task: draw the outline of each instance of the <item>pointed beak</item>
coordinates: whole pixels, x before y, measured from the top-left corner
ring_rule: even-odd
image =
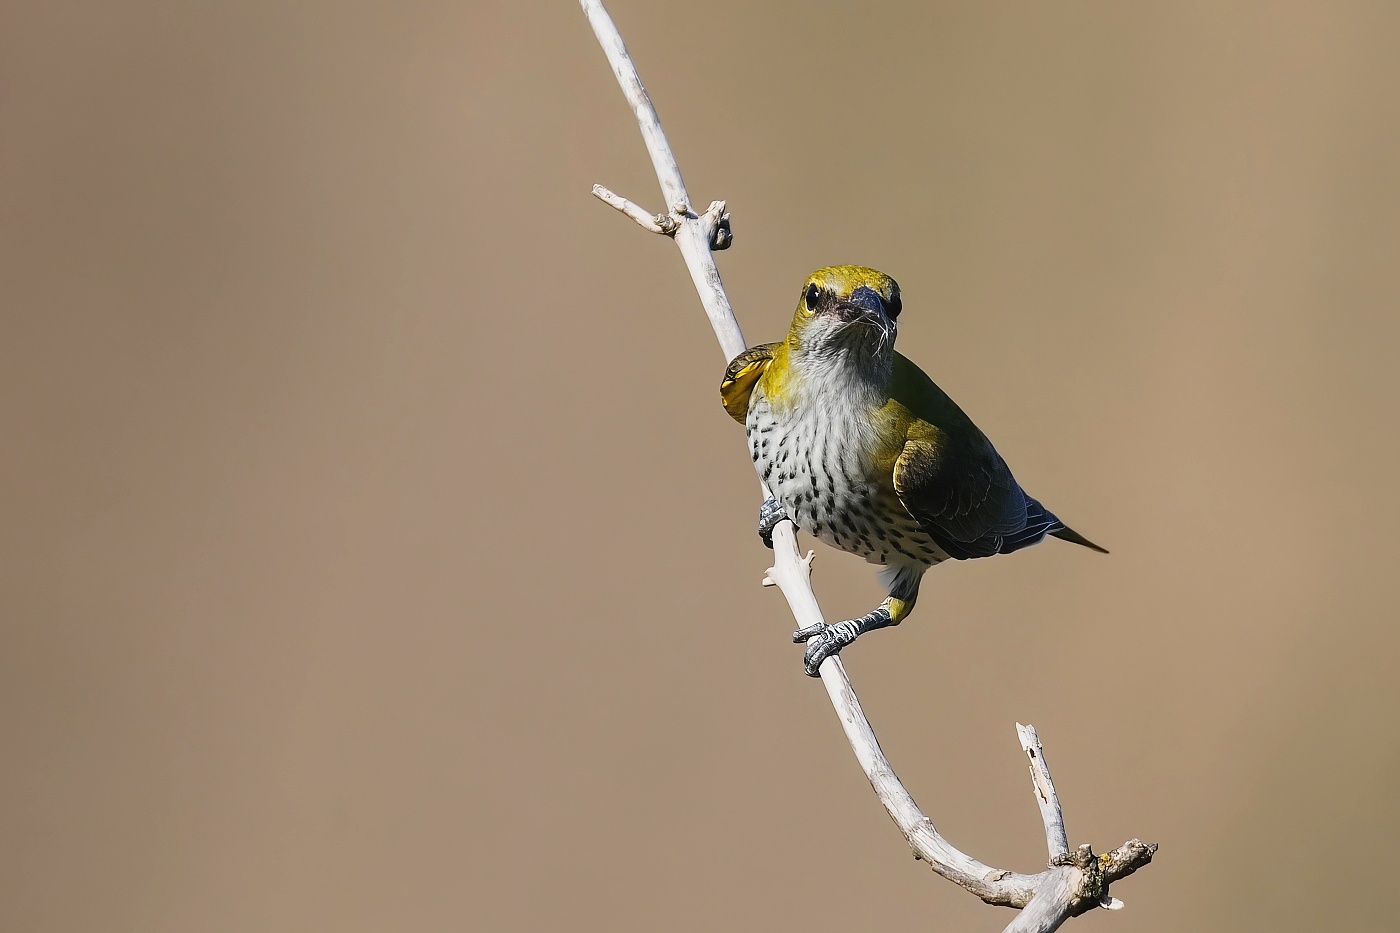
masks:
[[[850,297],[837,303],[834,309],[841,319],[848,322],[862,319],[880,321],[886,318],[886,314],[883,301],[877,292],[866,286],[860,286],[853,291]]]

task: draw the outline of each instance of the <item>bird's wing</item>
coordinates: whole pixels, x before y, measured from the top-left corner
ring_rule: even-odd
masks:
[[[987,457],[982,450],[926,439],[908,440],[895,464],[894,482],[899,498],[909,512],[948,555],[961,560],[1008,552],[1037,540],[1058,523],[1054,517],[1036,505],[1035,528],[1031,528],[1031,503],[999,456],[986,444]]]
[[[905,442],[893,468],[893,486],[907,510],[951,557],[964,559],[1002,554],[1038,540],[1059,522],[1024,493],[999,453],[959,407],[916,366],[897,353],[892,383],[892,405],[902,409],[900,420],[905,421]]]
[[[751,394],[754,386],[772,360],[777,343],[757,345],[746,350],[729,363],[720,387],[721,398],[726,411],[741,425],[746,421]]]

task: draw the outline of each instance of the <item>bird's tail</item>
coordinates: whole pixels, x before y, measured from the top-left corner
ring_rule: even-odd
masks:
[[[1050,530],[1050,535],[1063,540],[1086,547],[1101,553],[1108,554],[1108,550],[1098,545],[1061,523],[1060,527]]]
[[[1104,553],[1108,551],[1069,528],[1056,516],[1030,496],[1024,496],[1025,514],[1024,526],[1018,531],[997,538],[996,553],[1009,553],[1042,541],[1047,534]],[[954,557],[961,559],[963,555],[948,548],[947,544],[939,543]],[[985,554],[972,554],[967,556],[988,556],[994,551],[989,551]]]

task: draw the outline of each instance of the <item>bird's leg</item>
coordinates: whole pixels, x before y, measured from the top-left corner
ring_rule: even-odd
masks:
[[[769,497],[760,505],[758,524],[758,533],[761,540],[766,547],[773,549],[772,535],[775,528],[782,521],[790,519],[781,503],[775,497]]]
[[[902,598],[891,594],[873,611],[857,619],[847,620],[831,624],[820,623],[794,632],[792,638],[795,643],[806,642],[804,669],[808,676],[818,677],[821,664],[828,658],[835,655],[861,635],[877,629],[897,625],[907,617],[912,609],[917,595],[917,578],[913,590]]]

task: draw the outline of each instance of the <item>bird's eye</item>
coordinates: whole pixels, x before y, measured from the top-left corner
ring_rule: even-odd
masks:
[[[815,312],[819,303],[820,297],[820,291],[816,284],[809,284],[804,293],[804,301],[806,309],[810,312]]]
[[[897,319],[902,309],[902,299],[896,291],[888,300],[884,302],[884,308],[886,313],[891,320]]]

